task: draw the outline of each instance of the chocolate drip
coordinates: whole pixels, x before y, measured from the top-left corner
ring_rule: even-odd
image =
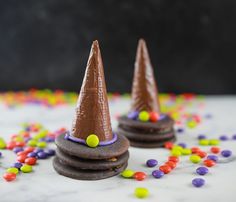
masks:
[[[75,117],[72,126],[72,135],[78,138],[85,139],[91,134],[97,135],[100,141],[107,141],[112,139],[113,137],[111,126],[109,110],[105,80],[104,75],[103,65],[100,51],[98,41],[94,41],[92,45],[89,57],[87,64],[86,70],[81,89],[77,104]]]
[[[156,84],[152,65],[151,64],[148,52],[145,41],[142,39],[140,39],[138,45],[135,64],[135,68],[133,81],[132,90],[132,97],[131,110],[134,111],[143,111],[141,110],[160,112],[160,105],[158,97],[158,92]]]

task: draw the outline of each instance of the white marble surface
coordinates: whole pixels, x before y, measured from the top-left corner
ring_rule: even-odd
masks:
[[[59,202],[63,201],[90,202],[108,202],[140,201],[171,202],[177,201],[186,202],[197,202],[201,201],[214,202],[220,201],[235,202],[236,194],[235,184],[236,180],[236,161],[224,164],[219,164],[210,170],[210,174],[204,177],[206,184],[203,188],[195,188],[191,186],[191,180],[197,176],[194,172],[197,166],[188,162],[187,157],[182,158],[181,163],[173,172],[160,179],[155,179],[151,177],[144,181],[127,180],[123,179],[118,176],[108,179],[97,181],[78,181],[58,175],[52,168],[52,159],[48,160],[41,160],[38,165],[34,167],[34,172],[27,174],[20,174],[15,181],[9,183],[0,178],[0,202],[14,201],[21,202],[35,202],[39,201],[50,202],[55,201]],[[197,145],[197,141],[196,137],[200,133],[206,134],[210,137],[218,137],[222,134],[226,134],[231,135],[236,133],[236,97],[209,97],[205,99],[206,107],[203,113],[212,113],[213,119],[203,121],[203,123],[195,129],[187,129],[184,134],[178,135],[178,142],[184,142],[191,146]],[[71,119],[73,116],[74,107],[63,107],[50,110],[42,107],[23,107],[11,110],[7,109],[0,105],[1,116],[0,117],[0,136],[9,139],[8,135],[19,131],[21,122],[39,122],[49,129],[54,130],[64,126],[69,128],[71,124]],[[168,155],[168,151],[164,149],[144,149],[130,148],[130,153],[129,168],[134,170],[145,171],[150,174],[153,169],[147,168],[142,164],[148,159],[153,158],[158,159],[160,163],[165,161]],[[3,151],[4,158],[0,158],[0,177],[4,172],[6,167],[14,162],[15,155],[9,151]],[[136,187],[145,187],[149,189],[150,193],[150,197],[145,199],[138,199],[133,196],[133,192]],[[116,105],[119,103],[111,103],[111,114],[128,110],[128,101],[123,101]],[[222,143],[220,147],[230,149],[236,154],[236,141],[228,141]],[[116,127],[116,122],[114,121],[112,126]],[[204,147],[206,150],[210,147]]]

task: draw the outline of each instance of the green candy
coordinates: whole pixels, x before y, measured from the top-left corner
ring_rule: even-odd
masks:
[[[27,145],[29,146],[36,147],[38,142],[35,140],[31,140],[29,141],[28,141]]]
[[[3,138],[0,137],[0,149],[5,149],[6,147],[6,143]]]
[[[139,187],[135,189],[135,193],[134,193],[137,198],[144,198],[148,197],[149,193],[148,189],[141,187]]]
[[[42,141],[43,142],[39,142],[37,143],[37,147],[41,148],[45,148],[47,145],[47,143]]]
[[[19,170],[17,168],[13,167],[9,168],[8,167],[7,172],[10,173],[18,174]]]
[[[99,142],[99,138],[94,134],[90,134],[87,138],[86,140],[86,144],[90,147],[94,148],[98,146]]]
[[[147,122],[148,121],[150,116],[148,112],[146,111],[142,111],[138,114],[140,115],[138,116],[140,121]]]
[[[213,139],[209,140],[209,145],[214,145],[215,146],[220,144],[220,140],[216,139]]]
[[[185,148],[182,150],[182,154],[184,155],[188,155],[192,154],[192,153],[191,149]]]
[[[129,178],[133,177],[133,176],[135,172],[132,170],[126,169],[128,170],[124,170],[121,174],[121,176],[125,178]]]
[[[209,144],[209,140],[205,139],[201,139],[200,141],[199,139],[199,145],[206,146],[210,145]]]
[[[32,166],[26,164],[24,165],[19,169],[24,173],[28,173],[32,172]]]
[[[192,163],[196,163],[195,164],[200,162],[201,161],[201,157],[197,155],[191,155],[193,156],[189,156],[191,157],[189,158]]]

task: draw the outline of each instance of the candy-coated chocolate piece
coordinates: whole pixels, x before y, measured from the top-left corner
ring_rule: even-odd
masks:
[[[201,161],[201,157],[197,155],[191,155],[190,158],[189,158],[192,163],[199,163]]]
[[[159,170],[163,172],[165,173],[163,174],[167,174],[170,173],[172,169],[171,168],[169,165],[163,165],[159,167]]]
[[[27,155],[26,154],[22,154],[22,155],[17,156],[17,161],[21,162],[19,163],[24,163],[24,162],[27,157]]]
[[[165,173],[163,171],[159,170],[155,170],[152,172],[152,176],[156,178],[158,178],[158,179],[163,177]]]
[[[27,145],[32,147],[36,147],[37,145],[37,141],[35,140],[31,140],[27,142]]]
[[[200,140],[203,139],[207,139],[205,135],[201,134],[199,135],[198,136],[199,141]]]
[[[43,141],[37,143],[37,147],[42,148],[43,148],[47,147],[47,143]]]
[[[229,137],[225,135],[222,135],[218,138],[222,141],[226,141],[229,140]]]
[[[127,178],[132,178],[135,172],[133,170],[127,169],[125,170],[121,173],[121,175],[122,177]]]
[[[208,159],[212,160],[216,162],[218,162],[219,159],[218,156],[214,155],[208,155],[207,158]]]
[[[207,155],[207,153],[203,151],[199,151],[195,154],[201,157],[202,158],[206,157]]]
[[[165,148],[170,150],[171,149],[173,148],[174,144],[173,142],[165,142],[164,146]]]
[[[201,187],[205,184],[205,180],[201,178],[196,178],[192,180],[192,185],[196,187]]]
[[[193,147],[191,148],[192,154],[196,154],[199,150],[200,151],[202,150],[198,147]]]
[[[147,159],[146,165],[149,167],[155,167],[158,163],[158,161],[154,159],[149,159],[148,161]]]
[[[157,122],[160,116],[157,112],[150,112],[149,115],[150,116],[149,119],[151,122]]]
[[[49,149],[44,152],[49,156],[54,156],[55,154],[55,150],[53,149]]]
[[[16,174],[14,173],[5,173],[3,176],[4,179],[9,182],[15,180],[16,178]]]
[[[204,167],[199,167],[196,169],[196,173],[200,175],[204,175],[208,173],[209,172],[208,168]]]
[[[11,173],[18,174],[19,170],[18,169],[14,167],[11,167],[7,169],[7,173]]]
[[[164,164],[167,165],[171,167],[171,169],[174,169],[176,167],[176,163],[172,161],[169,161]]]
[[[212,167],[215,166],[216,162],[212,160],[208,159],[207,159],[203,161],[204,165],[208,167]]]
[[[133,112],[129,112],[127,116],[128,118],[133,120],[137,120],[138,116],[139,116],[139,112],[137,111],[131,111]]]
[[[176,156],[169,156],[168,159],[168,161],[174,161],[172,162],[178,163],[179,162],[179,158]]]
[[[29,157],[25,159],[25,163],[28,165],[35,165],[37,161],[38,160],[34,157]]]
[[[86,139],[86,143],[89,147],[94,148],[98,146],[99,144],[99,140],[98,136],[94,134],[90,134]]]
[[[30,152],[29,153],[34,151],[35,148],[33,147],[27,147],[23,150],[26,152]]]
[[[192,150],[187,148],[184,148],[182,151],[182,155],[188,155],[192,154]]]
[[[133,176],[136,180],[140,181],[144,180],[147,176],[146,173],[142,172],[135,172]]]
[[[24,165],[19,169],[24,173],[28,173],[32,172],[32,166],[30,165],[24,164],[26,165]]]
[[[37,153],[37,158],[40,159],[45,159],[49,156],[43,151]]]
[[[216,139],[213,139],[209,140],[209,145],[214,145],[215,146],[220,144],[220,140]]]
[[[150,116],[148,112],[146,111],[142,111],[140,112],[138,117],[140,121],[145,122],[147,122],[149,120]]]
[[[199,141],[199,145],[206,146],[210,144],[210,141],[206,139],[202,139],[200,140]]]
[[[14,167],[18,169],[20,169],[23,164],[19,162],[15,162],[17,163],[14,163],[12,167]]]
[[[137,198],[144,198],[148,197],[149,193],[148,189],[141,187],[139,187],[135,189],[135,193],[134,193]]]
[[[213,147],[215,146],[211,147],[210,151],[213,153],[218,154],[220,152],[220,148],[218,147]]]
[[[230,157],[232,155],[232,151],[228,150],[222,150],[221,153],[222,156],[225,157]]]

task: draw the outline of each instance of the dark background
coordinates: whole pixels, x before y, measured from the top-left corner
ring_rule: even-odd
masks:
[[[142,37],[146,39],[160,91],[165,92],[191,92],[207,94],[231,94],[236,93],[236,20],[236,0],[149,0],[141,1],[135,0],[131,1],[119,0],[94,1],[86,0],[7,0],[0,2],[0,90],[24,90],[32,87],[71,90],[79,91],[85,69],[91,44],[94,39],[99,40],[103,58],[108,91],[129,92],[131,87],[134,61],[138,39]]]

